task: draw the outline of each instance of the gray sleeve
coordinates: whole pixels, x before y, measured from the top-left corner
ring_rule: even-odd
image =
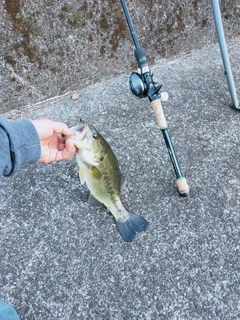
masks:
[[[28,163],[36,163],[40,159],[41,151],[39,138],[36,130],[33,124],[28,120],[19,120],[11,122],[4,118],[0,116],[0,178],[3,176],[8,176],[12,175],[18,171],[20,167]]]

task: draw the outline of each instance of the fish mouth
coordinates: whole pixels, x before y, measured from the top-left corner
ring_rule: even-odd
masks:
[[[67,139],[71,139],[74,143],[75,147],[79,150],[83,150],[87,148],[88,148],[91,143],[92,140],[91,130],[89,126],[85,121],[81,120],[80,119],[80,123],[75,126],[71,127],[70,126],[70,130],[74,132],[74,135],[72,136],[66,136],[63,138]]]
[[[75,132],[75,135],[73,137],[74,139],[77,138],[77,140],[82,141],[84,140],[87,134],[88,130],[88,124],[84,121],[80,120],[82,121],[77,125],[70,128],[70,130],[71,130]]]

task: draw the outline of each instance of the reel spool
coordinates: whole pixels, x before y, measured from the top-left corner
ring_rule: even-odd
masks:
[[[140,98],[144,98],[147,97],[148,90],[146,85],[143,80],[141,75],[139,73],[135,72],[133,72],[130,77],[129,83],[131,92],[136,96]]]

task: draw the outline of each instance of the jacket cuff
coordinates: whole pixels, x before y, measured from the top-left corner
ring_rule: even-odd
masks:
[[[14,165],[13,172],[15,172],[22,166],[28,163],[36,163],[40,159],[41,153],[40,141],[36,130],[34,126],[30,120],[25,119],[23,120],[18,120],[11,123],[11,132],[10,136],[11,150]]]

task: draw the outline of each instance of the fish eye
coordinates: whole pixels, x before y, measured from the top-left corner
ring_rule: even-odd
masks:
[[[97,139],[97,134],[95,133],[92,135],[94,139]]]

